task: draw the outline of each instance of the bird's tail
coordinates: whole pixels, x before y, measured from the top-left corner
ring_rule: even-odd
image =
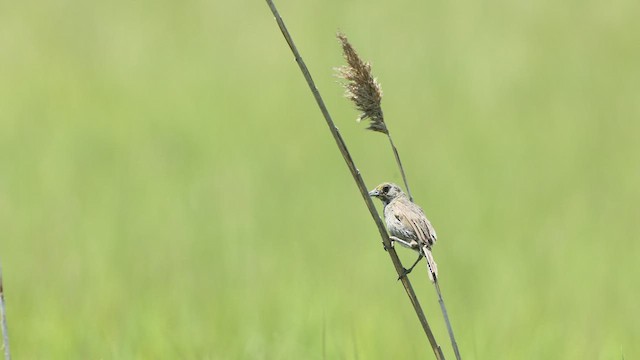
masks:
[[[436,279],[437,281],[438,274],[437,265],[433,257],[431,250],[426,246],[423,247],[423,252],[426,259],[429,272],[429,278],[433,283]]]

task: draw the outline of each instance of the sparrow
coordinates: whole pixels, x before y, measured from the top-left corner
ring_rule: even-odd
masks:
[[[427,263],[429,270],[429,277],[432,282],[437,281],[437,266],[431,252],[431,248],[437,239],[435,230],[421,208],[410,200],[406,194],[402,191],[398,185],[391,183],[382,183],[369,192],[369,196],[378,198],[384,203],[384,216],[387,228],[391,236],[392,245],[396,242],[419,253],[419,257],[413,265],[400,276],[400,278],[409,274],[421,259],[423,257],[427,258]]]

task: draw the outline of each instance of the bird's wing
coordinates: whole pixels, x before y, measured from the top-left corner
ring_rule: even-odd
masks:
[[[393,215],[399,220],[406,229],[410,229],[415,235],[419,243],[426,245],[429,247],[436,241],[436,235],[435,231],[421,209],[416,204],[402,204],[402,206],[393,208]]]

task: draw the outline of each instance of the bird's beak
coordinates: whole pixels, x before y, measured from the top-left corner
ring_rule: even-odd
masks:
[[[375,189],[373,190],[368,193],[370,197],[375,197],[379,196],[380,193],[379,190]]]

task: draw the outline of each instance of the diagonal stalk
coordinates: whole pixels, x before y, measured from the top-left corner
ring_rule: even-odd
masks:
[[[448,315],[444,301],[441,292],[438,280],[435,277],[434,283],[437,293],[439,302],[447,328],[448,332],[454,352],[455,356],[457,360],[461,360],[461,356],[459,350],[453,331]]]
[[[461,356],[459,350],[448,314],[441,292],[437,278],[434,275],[434,281],[433,283],[437,293],[440,306],[448,332],[454,353],[457,360],[461,360]],[[403,167],[397,150],[393,142],[389,132],[387,130],[387,135],[394,153],[395,158],[403,178],[408,195],[411,201],[413,202]]]
[[[385,122],[381,105],[382,93],[381,86],[371,72],[371,65],[361,59],[344,34],[338,32],[337,37],[342,45],[343,55],[347,64],[337,69],[338,76],[348,81],[343,85],[345,89],[345,97],[349,99],[361,113],[358,120],[368,119],[370,123],[369,130],[386,134],[402,177],[409,200],[413,203],[413,198],[410,190],[405,172],[397,149],[393,141],[388,128]],[[452,345],[457,360],[461,358],[441,292],[435,275],[430,266],[430,279],[435,280],[434,284]],[[423,256],[427,255],[420,252]]]
[[[347,147],[330,115],[306,65],[296,47],[285,25],[272,0],[266,0],[286,41],[289,46],[310,89],[321,111],[341,153],[351,173],[373,219],[376,224],[384,245],[387,250],[399,277],[405,271],[395,250],[392,246],[389,237],[381,219],[378,214],[373,202],[368,194],[368,190],[359,171],[356,167]],[[401,281],[428,339],[436,357],[439,360],[444,360],[444,356],[440,347],[437,343],[408,277],[402,276]]]
[[[391,148],[392,148],[396,162],[400,170],[407,194],[408,195],[411,202],[413,202],[413,198],[411,194],[407,179],[405,173],[404,169],[401,162],[397,149],[395,146],[389,131],[387,129],[387,136],[389,140]]]
[[[461,360],[461,356],[459,350],[448,314],[441,292],[438,281],[436,277],[434,277],[434,283],[433,283],[437,293],[440,306],[448,332],[454,353],[457,360]],[[387,135],[389,139],[391,148],[392,148],[396,161],[401,173],[409,198],[413,203],[413,199],[410,192],[406,176],[397,150],[394,144],[388,129],[387,130]]]
[[[434,275],[434,281],[433,283],[437,293],[440,306],[448,332],[454,353],[457,360],[461,360],[461,356],[459,350],[448,314],[441,292],[437,278]],[[389,139],[396,161],[401,173],[409,198],[413,203],[413,199],[410,192],[408,184],[402,164],[397,150],[395,146],[388,130],[387,131],[387,135]]]
[[[441,292],[438,281],[436,277],[434,277],[434,283],[433,283],[437,293],[440,306],[448,332],[454,353],[457,360],[461,360],[461,356],[459,350],[448,314]],[[397,150],[395,146],[388,130],[387,131],[387,135],[389,139],[396,161],[401,173],[409,198],[413,203],[413,199],[410,192],[408,184],[402,164]]]

